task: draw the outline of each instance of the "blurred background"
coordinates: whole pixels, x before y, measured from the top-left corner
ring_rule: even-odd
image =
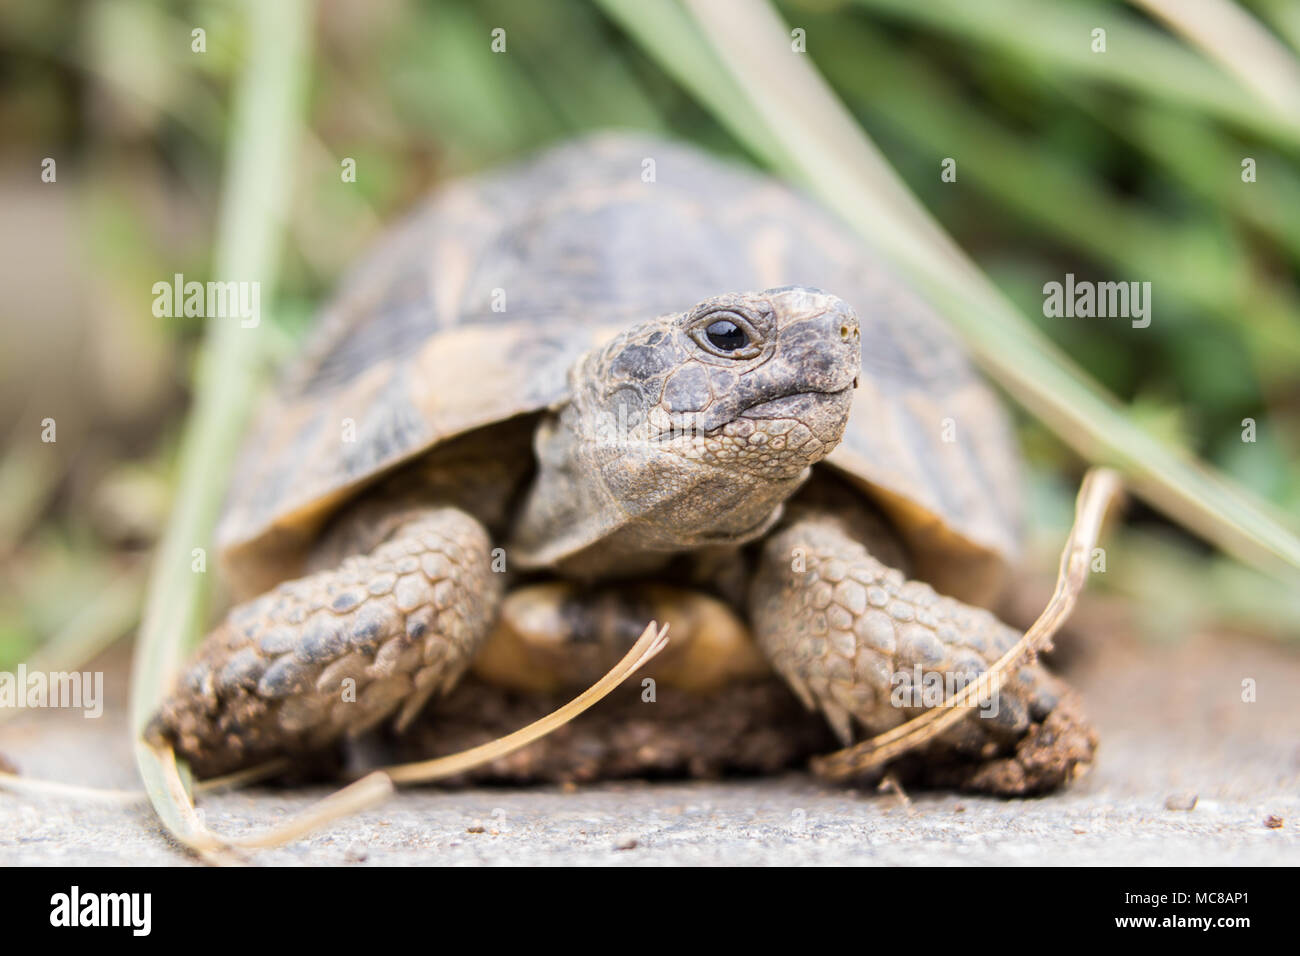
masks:
[[[1043,333],[1118,397],[1148,431],[1187,447],[1292,517],[1300,507],[1300,138],[1214,83],[1208,61],[1139,7],[1123,3],[989,0],[974,20],[958,4],[887,0],[784,0],[775,7],[789,25],[806,30],[809,58],[922,203]],[[186,419],[202,320],[154,317],[152,285],[175,274],[209,278],[226,164],[232,94],[244,57],[243,7],[228,2],[60,1],[0,6],[0,426],[0,670],[52,643],[63,660],[84,659],[137,626],[151,547],[163,532],[172,498],[178,439]],[[591,128],[630,126],[688,139],[742,162],[761,162],[606,5],[587,2],[324,0],[314,10],[303,131],[294,148],[278,294],[262,304],[266,366],[292,352],[318,305],[374,235],[433,186]],[[1110,568],[1094,584],[1123,608],[1125,626],[1144,640],[1177,640],[1193,631],[1240,632],[1292,641],[1300,634],[1298,597],[1136,504],[1110,549]],[[1031,559],[1050,579],[1084,463],[1044,427],[1017,413],[1031,474]],[[1080,279],[1152,281],[1156,321],[1137,335],[1125,321],[1044,319],[1042,285],[1072,272]],[[1300,42],[1300,3],[1258,0],[1241,4],[1294,53]],[[1087,57],[1086,24],[1106,23],[1115,57]],[[490,31],[507,25],[509,55],[491,54]],[[957,184],[940,182],[940,160],[959,156]],[[341,158],[357,160],[357,183],[340,185]],[[1261,183],[1242,183],[1241,158],[1255,158]],[[41,442],[44,419],[56,420],[57,442]],[[44,158],[56,159],[56,182],[41,181]],[[193,28],[205,29],[205,52],[192,52]],[[1257,441],[1242,442],[1243,419],[1254,419]],[[1061,51],[1067,33],[1083,55]]]

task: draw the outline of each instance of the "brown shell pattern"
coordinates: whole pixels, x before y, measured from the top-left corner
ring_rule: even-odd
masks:
[[[605,133],[570,142],[506,170],[449,184],[384,236],[325,310],[301,356],[266,403],[239,460],[218,538],[234,565],[301,548],[338,504],[381,473],[456,435],[544,407],[564,397],[567,371],[576,357],[626,324],[683,309],[718,293],[800,284],[830,290],[854,306],[862,323],[863,372],[845,439],[828,460],[882,503],[918,552],[918,575],[958,597],[976,601],[988,591],[1017,547],[1018,456],[1003,408],[973,370],[951,332],[849,230],[820,206],[778,181],[680,144],[640,136]],[[355,441],[339,440],[346,419],[355,430]]]

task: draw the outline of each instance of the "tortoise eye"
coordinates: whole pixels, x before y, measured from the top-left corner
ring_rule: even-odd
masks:
[[[745,331],[729,320],[721,319],[710,324],[706,330],[706,335],[710,343],[719,350],[725,352],[732,352],[745,348],[749,343],[749,338]]]
[[[764,341],[763,334],[752,322],[748,316],[734,310],[713,310],[702,315],[694,316],[689,335],[703,351],[716,358],[729,362],[750,360],[762,355]]]

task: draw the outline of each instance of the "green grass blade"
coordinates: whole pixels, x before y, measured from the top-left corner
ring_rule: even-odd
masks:
[[[1300,118],[1300,65],[1286,47],[1245,10],[1229,0],[1200,0],[1192,4],[1184,0],[1129,0],[1164,22],[1232,74],[1262,102],[1268,104],[1279,114],[1293,119]]]
[[[228,467],[236,449],[259,378],[260,328],[243,328],[238,319],[209,319],[208,337],[198,364],[195,401],[181,446],[177,492],[167,529],[156,551],[142,626],[136,643],[130,702],[131,726],[139,768],[150,799],[167,828],[187,845],[199,842],[191,812],[168,785],[164,768],[154,752],[137,740],[204,621],[208,588],[206,575],[191,572],[193,548],[209,548],[212,529],[224,494]],[[279,267],[279,247],[294,176],[289,162],[298,143],[300,109],[308,56],[309,5],[305,0],[247,1],[248,59],[238,83],[228,143],[228,175],[219,216],[213,275],[221,280],[259,281],[262,301],[269,303]]]
[[[1231,75],[1165,33],[1120,8],[1087,2],[1053,3],[1036,0],[983,0],[976,4],[961,0],[856,0],[859,5],[885,17],[921,26],[967,42],[976,42],[1055,74],[1096,82],[1185,106],[1295,147],[1300,145],[1300,116],[1262,107],[1258,98]],[[1091,48],[1091,30],[1103,27],[1107,32],[1107,52],[1095,54]]]
[[[1260,16],[1269,23],[1280,36],[1287,41],[1294,51],[1300,52],[1300,5],[1291,0],[1257,0],[1256,7]]]
[[[645,4],[623,0],[598,0],[606,15],[642,45],[662,69],[686,89],[740,142],[766,164],[782,170],[794,170],[794,161],[779,142],[771,138],[753,135],[764,124],[745,92],[731,76],[716,69],[714,53],[688,14],[673,0],[654,0]]]

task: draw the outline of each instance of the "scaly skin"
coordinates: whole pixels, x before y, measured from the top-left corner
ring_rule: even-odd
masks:
[[[454,507],[409,510],[395,525],[393,535],[367,553],[346,558],[338,567],[288,582],[234,609],[203,643],[193,663],[146,732],[153,741],[170,741],[199,777],[217,775],[276,756],[319,749],[343,735],[360,733],[404,705],[402,719],[412,716],[434,691],[445,691],[457,681],[488,631],[500,599],[502,576],[491,572],[489,538],[477,520]]]
[[[806,705],[823,712],[844,743],[851,743],[855,719],[870,735],[879,733],[916,716],[975,679],[1016,642],[1021,635],[984,610],[935,593],[932,587],[878,561],[856,535],[864,532],[863,522],[814,507],[804,509],[765,543],[751,594],[751,613],[757,641]],[[1037,663],[1021,666],[985,709],[972,706],[970,715],[928,745],[918,759],[906,762],[924,780],[1003,794],[1034,793],[1059,786],[1081,773],[1092,759],[1097,736],[1079,714],[1072,694]],[[899,674],[918,674],[943,677],[937,697],[909,697],[896,692]]]

